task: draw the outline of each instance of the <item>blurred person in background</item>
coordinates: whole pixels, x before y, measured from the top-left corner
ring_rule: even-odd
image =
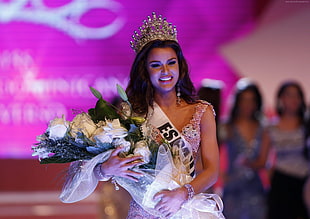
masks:
[[[220,132],[222,147],[226,147],[227,155],[226,159],[228,164],[227,170],[221,174],[223,182],[223,200],[225,204],[224,213],[227,218],[232,219],[266,219],[266,197],[264,187],[257,169],[249,167],[248,163],[256,159],[259,154],[261,142],[264,130],[262,122],[262,97],[258,86],[246,78],[242,78],[237,82],[235,91],[233,95],[233,102],[227,123],[221,125]]]
[[[308,114],[308,115],[305,127],[305,147],[304,149],[305,155],[308,161],[309,167],[310,165],[310,109],[309,107]],[[310,215],[310,178],[308,175],[308,178],[305,184],[304,191],[304,198],[308,212],[308,218]]]
[[[204,100],[212,104],[213,107],[216,114],[215,120],[217,127],[217,133],[218,135],[218,130],[219,124],[218,126],[219,120],[219,119],[221,116],[221,96],[222,90],[224,86],[224,82],[219,80],[211,79],[203,79],[201,83],[201,87],[199,88],[197,94],[198,92],[199,99]],[[217,135],[218,141],[219,143],[219,139]]]
[[[299,83],[294,81],[287,81],[281,84],[277,92],[276,101],[276,106],[277,118],[268,126],[266,135],[264,135],[260,155],[257,161],[251,163],[251,166],[259,167],[265,165],[270,149],[275,152],[275,159],[271,171],[271,181],[268,204],[268,219],[308,219],[307,212],[303,196],[303,189],[309,173],[309,165],[304,152],[305,144],[305,114],[306,108],[303,91]]]

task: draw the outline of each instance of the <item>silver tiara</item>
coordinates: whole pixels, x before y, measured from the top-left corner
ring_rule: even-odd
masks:
[[[177,39],[177,34],[176,25],[172,26],[172,24],[167,22],[166,18],[162,18],[161,14],[157,17],[154,11],[151,18],[149,15],[147,19],[143,21],[143,25],[139,28],[139,33],[136,31],[134,31],[134,35],[132,36],[133,40],[134,41],[130,41],[131,48],[137,53],[148,43],[155,40],[159,39],[160,40],[172,40],[178,42]]]

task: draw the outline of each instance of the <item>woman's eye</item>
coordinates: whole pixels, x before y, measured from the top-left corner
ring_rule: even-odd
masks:
[[[169,65],[173,65],[177,63],[176,62],[174,59],[173,61],[169,61],[168,63]]]
[[[156,63],[154,63],[149,66],[152,68],[156,68],[160,67],[160,64]]]

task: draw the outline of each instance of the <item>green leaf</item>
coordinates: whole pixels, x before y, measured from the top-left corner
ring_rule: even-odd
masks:
[[[90,87],[90,89],[94,96],[98,98],[98,99],[102,98],[102,96],[100,92],[94,88],[92,87]]]
[[[116,84],[118,93],[123,100],[124,101],[126,101],[127,103],[128,99],[127,95],[124,89],[118,84],[117,85]]]
[[[104,99],[100,98],[97,102],[94,111],[90,111],[92,114],[92,118],[94,118],[95,122],[97,122],[101,120],[110,119],[115,119],[120,117],[120,115],[110,106],[108,104]]]

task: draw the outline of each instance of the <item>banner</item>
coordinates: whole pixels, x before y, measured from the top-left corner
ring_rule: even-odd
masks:
[[[237,78],[235,74],[217,52],[217,47],[222,43],[233,37],[232,29],[237,30],[252,19],[247,10],[252,7],[252,1],[245,0],[220,3],[205,1],[140,1],[112,0],[0,0],[0,158],[13,157],[11,158],[31,157],[31,145],[36,142],[36,136],[44,132],[50,120],[57,116],[65,115],[66,119],[72,119],[74,111],[84,111],[94,106],[96,99],[89,90],[89,86],[93,86],[103,94],[104,98],[110,101],[117,95],[116,84],[126,87],[128,80],[129,71],[135,55],[129,45],[133,31],[142,25],[142,21],[154,11],[163,16],[178,27],[178,38],[190,68],[192,78],[198,89],[203,78],[210,78],[223,80],[229,89]]]

